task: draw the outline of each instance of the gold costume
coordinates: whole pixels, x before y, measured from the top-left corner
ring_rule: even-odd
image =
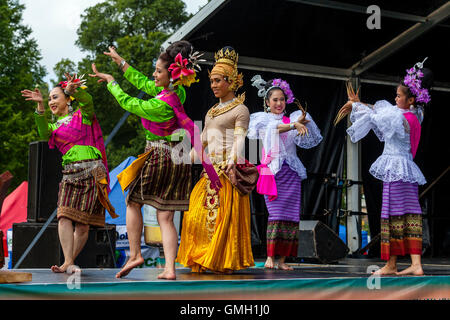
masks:
[[[223,186],[218,192],[210,187],[210,181],[204,172],[190,195],[189,211],[184,212],[180,245],[176,261],[190,268],[194,272],[201,272],[208,270],[219,272],[228,272],[254,266],[251,244],[251,217],[249,195],[241,192],[231,181],[234,177],[225,173],[227,164],[242,159],[245,146],[245,138],[249,120],[249,111],[243,103],[245,96],[241,95],[232,100],[212,107],[205,118],[205,127],[202,133],[202,144],[207,147],[207,153],[213,164]],[[216,63],[210,74],[218,73],[226,77],[235,91],[242,85],[242,75],[237,73],[237,55],[234,50],[222,49],[215,55]]]

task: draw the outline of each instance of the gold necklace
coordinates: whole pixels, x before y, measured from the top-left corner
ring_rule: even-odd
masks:
[[[208,111],[207,116],[213,118],[218,116],[229,111],[239,105],[244,103],[245,97],[245,93],[243,93],[232,100],[232,102],[221,108],[216,108],[220,103],[215,104],[212,108]]]

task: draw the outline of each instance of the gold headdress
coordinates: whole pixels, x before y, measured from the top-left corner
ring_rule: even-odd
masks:
[[[242,73],[238,73],[237,65],[238,61],[238,55],[234,49],[230,47],[224,47],[214,54],[215,62],[213,69],[209,73],[209,75],[215,74],[219,74],[223,76],[228,78],[228,80],[231,84],[229,88],[230,91],[237,91],[243,84],[243,77]]]

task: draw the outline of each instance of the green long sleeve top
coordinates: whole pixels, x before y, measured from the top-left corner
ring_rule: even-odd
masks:
[[[61,163],[64,165],[77,161],[93,159],[101,159],[102,157],[101,152],[93,146],[75,145],[65,153],[62,158],[63,162]],[[92,96],[83,89],[77,89],[75,93],[72,95],[78,103],[81,110],[83,124],[92,125],[92,121],[94,114],[94,108]],[[58,121],[71,116],[71,114],[59,117],[58,118],[56,123],[48,123],[47,118],[43,115],[35,114],[35,120],[40,138],[44,140],[48,141],[53,131],[59,128],[60,125]]]
[[[175,117],[172,107],[165,102],[156,98],[152,98],[148,100],[144,100],[134,97],[132,97],[125,93],[116,82],[110,82],[107,86],[108,89],[118,102],[122,108],[140,117],[156,122],[165,122]],[[130,65],[124,73],[125,78],[138,89],[143,91],[153,97],[157,96],[163,89],[163,87],[156,87],[155,82],[149,79],[144,75],[132,67]],[[177,130],[177,132],[169,136],[158,136],[147,130],[146,131],[146,139],[150,141],[160,140],[173,141],[181,141],[185,134],[184,130]],[[181,86],[177,86],[175,92],[178,96],[181,102],[184,103],[186,96],[185,89]]]

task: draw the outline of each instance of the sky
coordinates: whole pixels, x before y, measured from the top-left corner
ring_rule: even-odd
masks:
[[[84,11],[87,8],[105,0],[80,0],[72,1],[50,0],[19,0],[19,3],[26,5],[22,18],[22,23],[28,26],[33,30],[32,37],[36,40],[40,50],[42,58],[41,63],[47,70],[47,75],[43,80],[50,84],[50,80],[56,77],[53,72],[53,67],[63,58],[67,58],[76,63],[81,60],[84,55],[75,44],[77,37],[76,31],[80,24],[81,20],[80,16]],[[187,13],[196,13],[200,7],[206,4],[208,0],[182,0],[186,3]]]

